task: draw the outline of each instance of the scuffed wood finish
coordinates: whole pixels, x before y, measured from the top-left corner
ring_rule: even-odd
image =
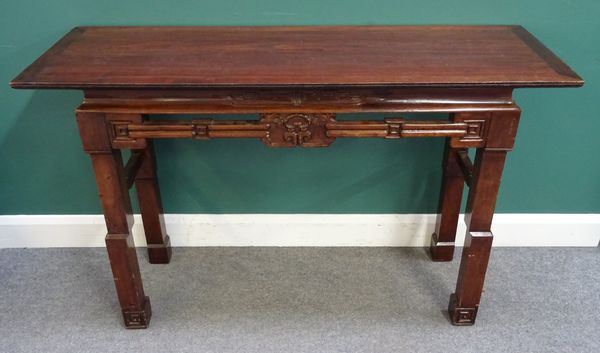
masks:
[[[90,155],[95,175],[108,233],[106,237],[106,244],[112,270],[115,285],[125,324],[128,328],[146,328],[151,318],[151,310],[149,298],[145,296],[134,243],[131,231],[133,220],[131,213],[131,207],[121,154],[119,150],[112,149],[107,131],[105,118],[104,114],[78,112],[77,120],[84,150]]]
[[[455,293],[451,295],[449,306],[449,314],[452,323],[456,325],[472,325],[475,321],[483,288],[484,280],[492,245],[493,235],[491,231],[492,220],[507,152],[512,150],[520,115],[520,110],[516,109],[512,112],[493,113],[490,119],[490,130],[485,146],[477,149],[473,172],[473,178],[467,202],[465,218],[467,229]]]
[[[456,325],[472,325],[477,315],[493,238],[491,224],[507,152],[513,148],[520,112],[511,95],[517,87],[539,87],[582,86],[582,79],[521,26],[336,26],[326,27],[76,27],[10,83],[15,88],[54,88],[83,90],[84,100],[76,112],[84,149],[91,156],[108,230],[106,244],[126,328],[144,328],[151,318],[150,301],[144,294],[131,232],[131,208],[128,190],[135,183],[151,263],[168,263],[172,252],[165,229],[157,177],[153,139],[182,138],[201,140],[220,138],[256,138],[270,147],[327,147],[339,138],[382,138],[437,137],[446,139],[438,219],[430,250],[433,261],[451,261],[464,184],[470,187],[466,213],[467,231],[456,288],[448,306],[451,322]],[[336,113],[383,112],[387,118],[376,120],[336,120]],[[448,113],[449,120],[406,120],[401,113]],[[261,114],[256,120],[223,120],[216,114],[241,113]],[[199,119],[171,118],[172,114],[215,114]],[[119,150],[130,149],[133,154],[124,167]],[[477,148],[474,164],[468,157],[468,148]],[[151,119],[154,114],[162,115],[161,119]]]

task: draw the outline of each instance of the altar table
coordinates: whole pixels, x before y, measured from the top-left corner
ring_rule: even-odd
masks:
[[[200,140],[220,138],[257,138],[269,147],[326,147],[341,138],[378,138],[391,139],[431,137],[445,138],[442,181],[437,226],[429,250],[433,261],[452,261],[463,186],[469,187],[466,215],[467,230],[457,283],[448,308],[453,325],[470,325],[475,322],[492,244],[491,224],[506,154],[513,148],[521,111],[511,97],[515,87],[577,87],[584,81],[522,26],[300,26],[296,27],[77,27],[68,33],[12,81],[11,87],[23,89],[67,89],[84,91],[84,100],[75,112],[84,151],[90,155],[108,231],[106,245],[126,328],[147,328],[151,315],[150,302],[144,291],[131,232],[132,220],[128,189],[135,185],[151,264],[167,264],[172,251],[163,220],[152,140],[182,138]],[[379,120],[336,120],[336,113],[382,112],[390,116]],[[408,120],[401,113],[434,113],[448,113],[447,120]],[[218,119],[217,113],[260,113],[260,119],[234,120]],[[182,119],[185,114],[215,114],[215,119]],[[122,149],[132,150],[129,160],[123,164]],[[468,148],[476,149],[474,163],[469,159]]]

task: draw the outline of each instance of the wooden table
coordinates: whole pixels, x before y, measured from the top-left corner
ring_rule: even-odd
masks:
[[[456,288],[448,306],[452,324],[472,325],[476,318],[493,236],[490,228],[506,155],[513,147],[521,110],[512,99],[513,88],[582,86],[583,80],[521,26],[361,26],[357,27],[79,27],[72,30],[11,82],[13,88],[81,89],[86,97],[75,112],[84,150],[91,157],[107,227],[106,243],[125,326],[129,328],[147,328],[151,315],[150,303],[144,292],[131,232],[132,220],[128,190],[135,184],[151,263],[168,263],[172,252],[163,219],[152,140],[162,138],[210,139],[215,138],[260,138],[268,147],[326,147],[339,138],[376,138],[441,137],[446,139],[438,220],[431,242],[431,258],[435,261],[451,261],[464,183],[469,187],[466,215],[467,231]],[[260,113],[260,120],[182,119],[150,119],[152,114],[196,114],[201,113]],[[360,121],[336,120],[336,113],[350,112],[390,112],[390,118]],[[450,117],[445,121],[404,120],[399,114],[407,112],[445,112]],[[122,162],[121,149],[129,149],[133,152],[127,163]],[[469,148],[477,149],[474,164],[466,153]]]

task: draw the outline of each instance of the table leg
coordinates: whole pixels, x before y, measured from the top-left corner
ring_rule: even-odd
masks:
[[[166,233],[159,188],[156,173],[156,166],[154,149],[151,140],[147,140],[146,147],[140,152],[143,153],[142,163],[135,178],[135,185],[146,239],[149,258],[150,263],[157,264],[164,264],[169,263],[171,255],[170,239]]]
[[[450,138],[446,141],[443,164],[443,177],[438,210],[435,234],[433,232],[430,247],[430,255],[433,261],[451,261],[453,257],[455,245],[455,240],[460,210],[462,196],[464,185],[464,178],[458,163],[457,152],[460,150],[450,147]]]
[[[135,247],[131,233],[132,220],[131,207],[121,154],[119,150],[112,149],[105,119],[104,114],[78,112],[77,120],[84,149],[91,157],[107,228],[106,244],[115,284],[126,327],[131,328],[147,328],[151,315],[151,310],[149,298],[145,296],[140,273]]]
[[[477,150],[470,189],[467,202],[465,218],[467,229],[455,293],[451,295],[448,309],[452,323],[456,325],[472,325],[475,321],[483,288],[485,275],[490,255],[493,237],[491,227],[497,196],[507,152],[512,148],[519,118],[520,112],[516,110],[512,111],[493,114],[489,122],[490,124],[486,146]]]

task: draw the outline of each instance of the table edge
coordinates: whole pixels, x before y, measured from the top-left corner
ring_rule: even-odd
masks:
[[[322,87],[332,88],[339,87],[365,87],[423,87],[446,88],[479,88],[508,87],[513,88],[558,87],[580,87],[584,85],[584,80],[548,48],[521,25],[371,25],[343,26],[334,25],[330,26],[78,26],[73,28],[20,73],[10,81],[9,86],[15,89],[66,89],[81,90],[95,88],[166,89],[180,89],[197,88],[201,89],[238,87],[243,88],[294,88],[309,87],[313,88]],[[329,84],[325,83],[303,84],[245,84],[241,83],[205,84],[142,84],[120,83],[81,83],[33,81],[31,77],[39,70],[46,58],[61,51],[86,30],[90,28],[132,28],[134,27],[155,27],[188,28],[201,27],[211,29],[224,28],[276,28],[280,29],[309,28],[313,29],[328,28],[377,28],[381,29],[402,27],[409,28],[426,27],[440,29],[446,28],[463,29],[478,27],[485,28],[501,28],[510,29],[536,54],[552,69],[560,76],[565,77],[565,80],[555,81],[495,81],[471,83],[467,82],[453,82],[449,83],[431,82],[405,83],[394,82],[360,83],[341,83]]]

